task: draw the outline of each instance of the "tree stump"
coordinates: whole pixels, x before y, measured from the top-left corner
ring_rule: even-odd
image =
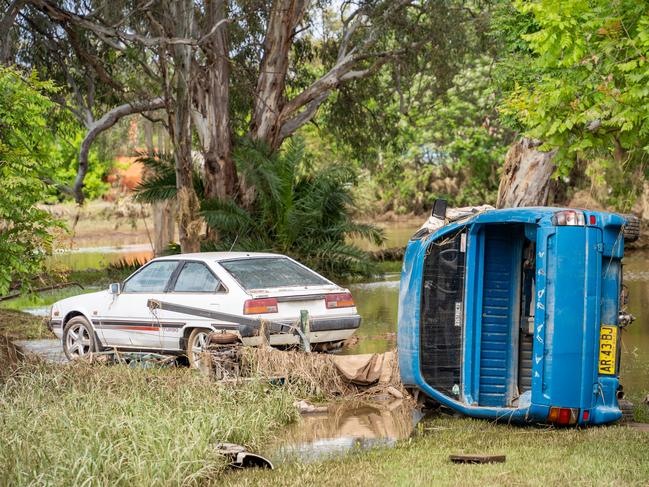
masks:
[[[555,152],[541,152],[536,149],[542,142],[526,138],[522,138],[512,144],[506,156],[503,171],[500,182],[497,204],[497,208],[536,206],[543,206],[547,204],[551,179],[555,166],[552,160]]]

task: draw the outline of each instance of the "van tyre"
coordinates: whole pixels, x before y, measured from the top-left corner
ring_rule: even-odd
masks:
[[[64,352],[67,358],[72,361],[87,356],[91,353],[98,351],[98,346],[93,328],[83,316],[77,316],[70,319],[64,327],[62,339]]]
[[[625,243],[629,243],[637,241],[640,236],[640,219],[634,215],[627,214],[622,216],[628,220],[623,227],[623,231],[624,239]]]

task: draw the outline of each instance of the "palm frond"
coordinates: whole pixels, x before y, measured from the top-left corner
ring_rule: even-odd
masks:
[[[176,181],[176,177],[175,172],[164,172],[159,174],[147,177],[140,182],[134,191],[135,195],[134,197],[136,201],[147,203],[151,203],[169,200],[175,198],[177,194]]]

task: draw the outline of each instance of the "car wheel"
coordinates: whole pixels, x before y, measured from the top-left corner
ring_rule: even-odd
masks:
[[[208,336],[211,331],[206,329],[198,328],[192,330],[187,341],[186,354],[191,368],[198,368],[202,351],[207,349]]]
[[[84,317],[78,316],[69,320],[64,329],[62,338],[64,353],[69,360],[74,360],[78,358],[83,357],[97,350],[93,329]]]

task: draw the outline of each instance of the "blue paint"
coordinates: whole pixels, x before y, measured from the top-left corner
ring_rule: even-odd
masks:
[[[621,216],[607,213],[584,211],[587,226],[555,226],[551,219],[560,208],[523,208],[488,211],[458,222],[454,222],[419,240],[412,240],[408,243],[402,269],[399,299],[398,350],[402,380],[407,386],[416,388],[435,401],[469,416],[518,422],[546,422],[550,407],[579,408],[579,424],[601,424],[617,420],[621,415],[616,398],[619,382],[617,375],[600,375],[598,371],[599,329],[601,325],[617,325],[623,246],[622,225],[626,222]],[[464,302],[455,304],[462,307],[462,365],[459,395],[446,395],[428,384],[421,369],[421,335],[422,317],[434,311],[422,309],[424,286],[423,267],[434,243],[456,235],[458,231],[464,231],[466,240],[464,284]],[[534,289],[527,307],[521,296],[523,259],[533,254]],[[518,358],[529,339],[532,357],[530,369],[518,369]],[[531,370],[531,389],[525,393],[523,378]],[[589,410],[589,421],[582,420],[584,410]],[[534,310],[533,316],[526,316],[525,307]]]

